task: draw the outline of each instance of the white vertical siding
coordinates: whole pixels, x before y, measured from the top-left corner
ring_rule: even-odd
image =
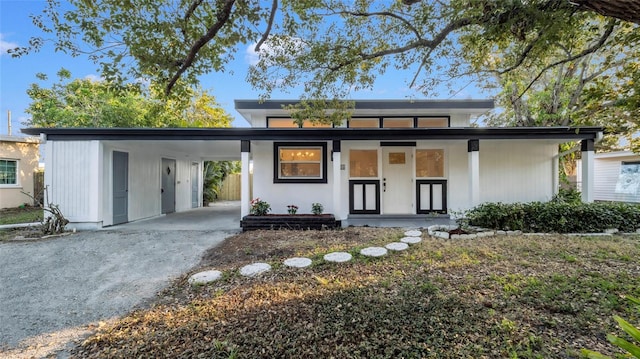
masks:
[[[45,181],[48,186],[49,196],[51,203],[59,205],[62,212],[70,222],[98,222],[99,218],[101,205],[100,196],[102,182],[99,180],[101,161],[101,147],[99,141],[70,141],[66,142],[50,141],[47,146],[47,168]]]
[[[484,141],[480,140],[480,202],[516,202],[549,201],[553,196],[553,168],[552,161],[557,153],[557,144],[534,140],[522,141]]]
[[[640,161],[640,156],[611,157],[607,158],[598,158],[597,155],[594,161],[594,170],[595,174],[594,183],[594,199],[602,201],[638,202],[640,202],[640,194],[624,193],[617,192],[616,189],[620,176],[621,163],[624,161],[629,162]]]

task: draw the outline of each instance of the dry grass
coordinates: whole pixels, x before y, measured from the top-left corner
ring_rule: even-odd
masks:
[[[606,333],[618,332],[611,316],[618,314],[637,324],[639,315],[622,297],[626,294],[640,296],[640,242],[638,237],[501,237],[454,241],[428,238],[406,251],[375,259],[357,255],[357,248],[387,243],[402,237],[401,230],[390,229],[351,228],[343,231],[265,231],[245,233],[231,238],[205,256],[201,268],[217,268],[226,271],[223,280],[210,285],[192,288],[186,284],[187,275],[161,295],[151,308],[132,313],[114,324],[102,328],[77,348],[73,356],[104,358],[110,357],[301,358],[311,357],[360,358],[436,358],[485,357],[555,358],[578,357],[579,348],[588,348],[611,354],[616,352],[605,340]],[[275,270],[257,278],[247,279],[237,275],[237,268],[256,260],[268,261]],[[320,257],[331,250],[347,250],[354,254],[354,261],[342,264],[325,263]],[[310,268],[296,269],[279,266],[283,258],[305,254],[315,260]]]

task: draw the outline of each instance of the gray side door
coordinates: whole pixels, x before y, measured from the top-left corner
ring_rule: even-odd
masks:
[[[176,164],[175,160],[171,159],[162,158],[161,174],[162,178],[161,197],[161,209],[163,214],[175,212],[175,174]]]
[[[128,153],[114,151],[113,154],[113,224],[128,223]]]
[[[200,203],[199,196],[199,164],[194,162],[191,167],[191,188],[192,208],[198,208]]]

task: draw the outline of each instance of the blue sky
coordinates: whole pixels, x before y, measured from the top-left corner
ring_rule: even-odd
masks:
[[[29,15],[40,13],[45,6],[45,0],[0,0],[0,135],[7,135],[7,111],[11,111],[13,134],[18,135],[23,122],[29,118],[25,111],[31,101],[26,92],[31,83],[38,82],[35,76],[39,72],[47,74],[51,82],[55,81],[57,71],[63,67],[71,71],[74,78],[99,77],[97,66],[85,57],[72,57],[60,52],[55,52],[50,43],[39,52],[15,59],[6,53],[8,48],[27,45],[30,37],[43,35],[32,23]],[[259,97],[260,91],[252,88],[245,80],[249,65],[252,60],[251,45],[239,49],[234,62],[228,68],[233,71],[233,75],[226,73],[211,73],[201,78],[203,88],[210,90],[225,110],[235,118],[234,126],[248,126],[234,108],[234,99],[251,99]],[[351,93],[351,99],[400,99],[411,97],[419,99],[425,96],[407,87],[413,73],[409,72],[400,73],[390,69],[384,76],[380,77],[372,90]],[[452,98],[482,98],[487,97],[467,80],[456,86],[460,91]],[[293,89],[286,93],[273,93],[271,99],[298,98],[300,93]],[[452,97],[447,89],[443,88],[435,98],[446,99]]]

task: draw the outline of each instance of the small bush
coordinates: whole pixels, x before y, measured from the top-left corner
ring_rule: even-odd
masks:
[[[615,228],[623,232],[633,232],[640,227],[640,206],[621,203],[578,203],[567,201],[554,200],[549,202],[515,203],[511,204],[499,203],[485,203],[470,210],[467,214],[470,224],[488,228],[506,230],[521,230],[527,232],[583,233],[590,232],[601,232],[607,229]]]
[[[250,203],[250,214],[258,216],[263,216],[269,213],[271,209],[270,205],[265,201],[264,201],[259,198],[255,198],[257,199],[253,199]]]

